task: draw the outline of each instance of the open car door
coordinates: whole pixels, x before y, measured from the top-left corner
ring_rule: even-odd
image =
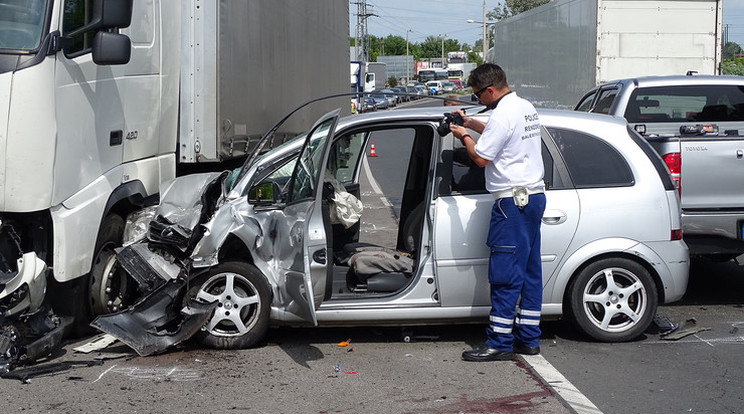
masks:
[[[286,295],[282,300],[286,311],[312,323],[317,325],[316,310],[325,294],[328,269],[332,264],[332,256],[328,251],[326,229],[323,216],[323,186],[325,166],[340,110],[335,110],[320,118],[309,132],[302,148],[290,179],[286,187],[286,201],[283,222],[278,228],[275,244],[275,250],[281,272],[285,275],[283,291]]]

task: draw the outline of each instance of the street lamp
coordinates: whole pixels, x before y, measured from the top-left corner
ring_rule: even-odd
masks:
[[[487,51],[488,49],[488,45],[487,26],[495,24],[497,22],[486,22],[485,19],[483,21],[479,21],[468,19],[466,23],[475,23],[482,24],[483,28],[483,42],[482,46],[483,62],[485,63]]]

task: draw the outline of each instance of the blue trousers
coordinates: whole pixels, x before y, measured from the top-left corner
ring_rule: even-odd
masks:
[[[489,347],[504,351],[511,351],[515,342],[532,347],[539,345],[540,330],[539,325],[542,300],[542,270],[540,248],[540,226],[546,203],[545,194],[534,194],[529,196],[529,203],[522,209],[516,206],[511,198],[500,198],[493,204],[487,243],[490,249],[489,278],[492,305],[486,343]]]

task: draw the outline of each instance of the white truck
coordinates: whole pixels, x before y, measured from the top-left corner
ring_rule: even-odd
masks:
[[[224,170],[227,161],[238,160],[251,149],[254,142],[286,113],[303,102],[319,96],[347,92],[345,69],[348,62],[348,1],[307,2],[299,0],[272,1],[186,0],[0,0],[0,235],[0,371],[11,350],[31,358],[34,352],[49,348],[68,321],[81,333],[94,315],[119,310],[130,302],[132,286],[118,272],[113,249],[121,243],[125,217],[158,194],[159,185],[184,170]],[[44,326],[33,338],[25,338],[20,324]],[[288,137],[297,134],[301,121],[278,131]],[[68,314],[74,318],[58,318],[45,311],[50,300],[56,314]],[[298,70],[297,61],[321,71]],[[321,109],[302,118],[311,120],[319,117]],[[328,108],[343,106],[338,101],[328,103]]]
[[[570,108],[585,91],[601,83],[616,79],[650,75],[683,75],[689,71],[711,75],[720,74],[722,19],[722,0],[556,0],[494,24],[494,47],[489,50],[486,61],[500,64],[505,70],[510,84],[518,94],[533,101],[537,106]]]

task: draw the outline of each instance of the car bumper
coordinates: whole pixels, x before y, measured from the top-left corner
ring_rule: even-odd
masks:
[[[682,298],[686,291],[688,285],[690,265],[689,253],[689,249],[684,241],[663,241],[659,242],[646,242],[640,245],[634,246],[635,253],[643,257],[655,270],[661,282],[663,303],[669,303],[674,302]]]

